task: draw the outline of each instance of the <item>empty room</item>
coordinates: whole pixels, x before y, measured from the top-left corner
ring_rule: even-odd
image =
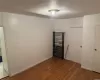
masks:
[[[100,8],[100,0],[0,0],[0,80],[100,80]]]

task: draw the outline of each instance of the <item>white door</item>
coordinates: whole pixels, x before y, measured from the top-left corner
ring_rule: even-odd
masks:
[[[68,33],[68,39],[69,49],[67,55],[67,59],[70,60],[75,61],[73,62],[81,63],[81,59],[82,45],[82,36],[83,28],[80,27],[76,28],[78,27],[74,28],[75,27],[71,28],[70,29]]]
[[[96,26],[95,29],[95,45],[94,49],[93,62],[93,71],[99,72],[100,74],[100,26]]]

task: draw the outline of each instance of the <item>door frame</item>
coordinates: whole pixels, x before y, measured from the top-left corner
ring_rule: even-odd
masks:
[[[4,46],[5,50],[4,48],[5,52],[5,54],[7,65],[7,69],[9,70],[7,70],[4,68],[4,69],[6,72],[8,76],[10,76],[8,63],[7,52],[5,51],[7,51],[5,38],[4,30],[3,26],[0,26],[1,29],[2,27],[2,37]],[[4,60],[4,58],[2,56],[2,63]],[[1,51],[1,55],[3,55],[2,51]],[[2,44],[1,46],[1,50],[2,50]],[[3,67],[4,67],[4,63],[3,62]]]

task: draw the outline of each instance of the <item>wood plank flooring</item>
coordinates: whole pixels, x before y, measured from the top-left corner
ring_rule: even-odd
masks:
[[[59,59],[60,58],[52,58],[50,59],[45,61],[35,66],[34,67],[27,70],[21,73],[9,78],[1,79],[4,80],[89,80],[100,79],[100,74],[90,71],[86,70],[81,68],[80,64],[75,63],[71,61]]]

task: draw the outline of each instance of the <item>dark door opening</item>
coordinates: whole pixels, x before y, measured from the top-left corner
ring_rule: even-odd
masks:
[[[58,57],[64,59],[64,32],[53,32],[53,55],[54,57]]]

